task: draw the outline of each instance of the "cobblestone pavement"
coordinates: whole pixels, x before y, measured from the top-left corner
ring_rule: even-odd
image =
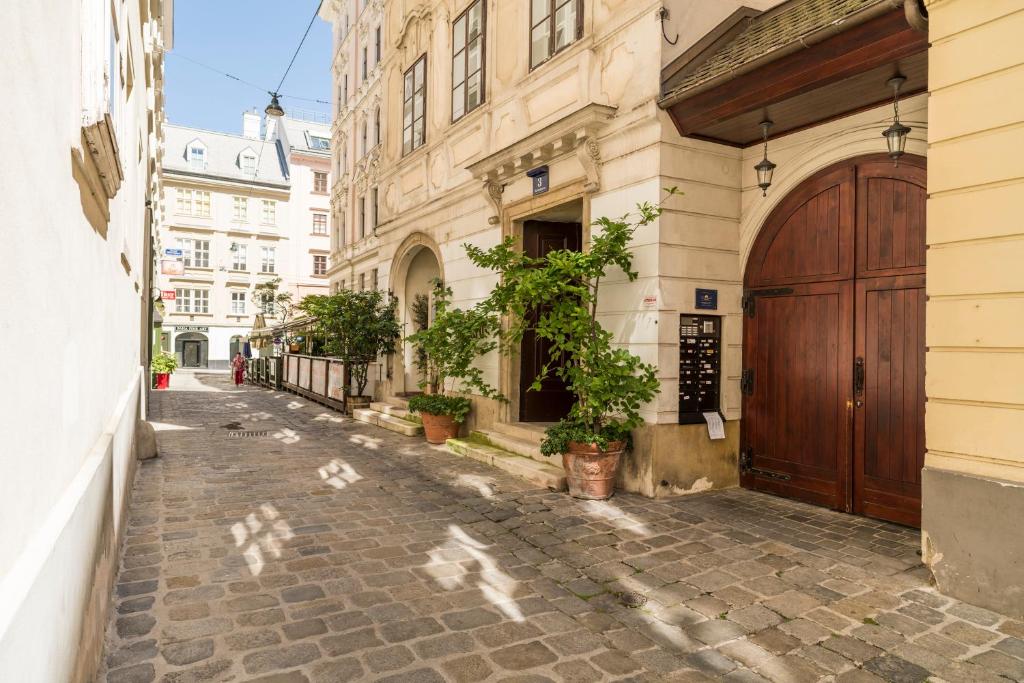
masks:
[[[1000,681],[1024,679],[1024,624],[944,597],[931,589],[917,554],[918,534],[911,530],[740,490],[706,493],[661,502],[624,494],[605,502],[585,502],[532,487],[511,476],[412,439],[348,420],[294,395],[251,388],[236,391],[224,375],[195,375],[184,388],[153,396],[162,457],[143,464],[136,482],[101,678],[109,683],[159,681],[475,681],[724,680],[733,681]]]

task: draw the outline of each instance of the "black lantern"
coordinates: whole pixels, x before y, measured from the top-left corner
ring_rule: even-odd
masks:
[[[272,98],[270,104],[265,108],[265,112],[268,117],[282,117],[285,113],[278,99],[279,95],[276,93],[270,93]]]
[[[754,167],[757,174],[758,185],[762,190],[763,194],[766,198],[766,192],[772,181],[773,174],[776,164],[768,160],[767,156],[768,138],[768,132],[773,123],[770,119],[761,122],[762,133],[764,144],[764,158]]]
[[[906,79],[903,75],[898,74],[886,82],[893,89],[894,103],[894,113],[893,122],[882,134],[886,140],[889,156],[894,162],[894,166],[898,166],[898,160],[905,152],[906,141],[911,128],[902,124],[899,119],[899,92]]]

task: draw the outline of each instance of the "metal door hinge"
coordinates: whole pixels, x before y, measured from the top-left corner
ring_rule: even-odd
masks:
[[[743,312],[749,317],[754,318],[756,313],[756,297],[763,296],[776,296],[792,294],[794,289],[788,287],[776,288],[746,291],[741,298],[741,304]]]
[[[742,450],[739,457],[739,466],[741,475],[750,475],[783,481],[787,481],[791,479],[791,475],[779,472],[758,468],[753,466],[753,449],[749,447]]]
[[[741,374],[740,384],[741,394],[746,395],[752,395],[754,388],[754,371],[751,367],[743,370]]]

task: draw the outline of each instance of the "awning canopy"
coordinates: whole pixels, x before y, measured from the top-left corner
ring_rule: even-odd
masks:
[[[760,140],[759,122],[768,118],[774,122],[773,135],[780,135],[884,103],[893,97],[887,81],[898,72],[907,78],[902,94],[913,94],[927,90],[927,35],[909,25],[902,0],[789,0],[762,14],[743,6],[663,70],[661,106],[668,111],[681,135],[745,147]]]

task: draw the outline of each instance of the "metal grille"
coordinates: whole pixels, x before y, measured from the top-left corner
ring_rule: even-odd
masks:
[[[267,431],[232,431],[228,432],[228,438],[251,438],[266,437],[269,432]]]

